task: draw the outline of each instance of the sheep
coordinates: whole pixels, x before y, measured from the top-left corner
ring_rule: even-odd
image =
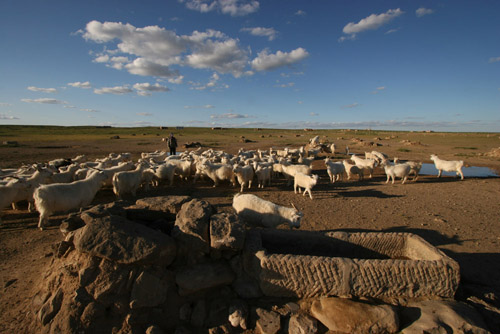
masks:
[[[285,223],[289,225],[290,227],[299,228],[303,214],[296,209],[292,204],[293,208],[284,207],[262,199],[257,196],[250,194],[238,194],[233,197],[233,208],[241,219],[255,225],[257,225],[269,228],[275,228],[280,225]]]
[[[24,191],[28,187],[34,187],[28,183],[23,179],[16,179],[11,181],[4,185],[0,185],[0,210],[12,204],[16,198],[19,191]],[[0,219],[0,225],[2,222],[1,217]]]
[[[106,174],[107,178],[105,181],[105,185],[111,186],[113,177],[116,173],[124,171],[129,171],[135,169],[135,167],[134,163],[130,162],[122,162],[115,166],[105,169],[102,171]]]
[[[12,208],[17,210],[17,202],[24,201],[28,201],[28,211],[32,212],[34,207],[33,192],[38,186],[42,184],[47,183],[52,174],[52,172],[47,169],[39,169],[30,177],[25,180],[24,187],[19,190],[13,200],[12,204]]]
[[[258,186],[258,188],[264,188],[266,182],[270,187],[271,183],[271,176],[273,169],[273,167],[269,166],[265,166],[259,165],[255,171],[255,175],[257,176]]]
[[[118,198],[122,198],[126,194],[132,194],[135,198],[136,193],[140,186],[144,182],[144,178],[150,174],[150,171],[146,172],[146,164],[142,163],[143,164],[139,164],[135,170],[118,172],[114,174],[112,179],[113,191]]]
[[[107,175],[100,171],[93,171],[88,178],[70,183],[59,183],[42,185],[36,189],[33,196],[36,208],[40,214],[38,227],[43,230],[49,216],[56,212],[65,212],[76,209],[80,209],[90,204],[101,187]]]
[[[464,174],[463,176],[462,168],[464,164],[464,161],[460,160],[461,161],[448,161],[439,159],[437,155],[432,154],[430,157],[431,160],[434,161],[435,166],[438,171],[438,178],[442,176],[442,171],[451,172],[456,172],[457,176],[460,175],[462,181],[464,178]]]
[[[359,157],[355,155],[353,155],[352,157],[351,155],[351,160],[354,161],[354,162],[358,168],[364,169],[368,170],[369,174],[369,177],[372,178],[373,170],[375,166],[376,161],[372,159],[364,159]]]
[[[185,160],[173,159],[168,161],[170,163],[176,165],[175,174],[179,175],[182,179],[187,180],[191,174],[192,172],[192,167],[193,161],[191,160]]]
[[[293,179],[296,173],[299,172],[304,173],[302,174],[310,175],[312,171],[310,167],[303,165],[293,165],[286,163],[282,163],[282,168],[284,176],[288,179],[288,185],[291,185],[291,179]]]
[[[300,154],[297,162],[300,164],[302,164],[310,167],[312,163],[315,159],[314,155],[313,157],[306,158],[303,154]]]
[[[363,180],[363,170],[357,166],[349,163],[347,160],[343,160],[342,163],[343,163],[348,180],[349,180],[351,179],[351,175],[355,175],[354,174],[358,175],[360,181]]]
[[[329,176],[331,182],[334,183],[342,178],[345,173],[345,168],[343,163],[341,162],[334,162],[329,159],[330,158],[325,158],[324,163],[325,161],[325,165],[327,168],[327,172]]]
[[[254,169],[250,166],[242,166],[236,165],[233,167],[233,171],[238,181],[241,186],[240,192],[243,192],[244,186],[248,184],[248,188],[250,189],[252,184],[252,182],[254,175]]]
[[[175,171],[177,167],[175,164],[165,163],[166,164],[161,164],[154,168],[154,172],[155,176],[154,185],[157,187],[162,180],[167,180],[169,181],[169,185],[172,186],[174,177]]]
[[[75,180],[74,179],[74,178],[76,171],[80,169],[80,166],[77,164],[71,164],[73,165],[69,165],[66,171],[52,174],[49,178],[49,183],[69,183]]]
[[[204,161],[199,167],[201,171],[214,181],[214,188],[218,185],[220,180],[229,180],[233,186],[236,186],[236,182],[234,173],[233,168],[229,165],[213,164],[208,161]]]
[[[386,183],[388,183],[390,178],[391,180],[392,178],[392,184],[394,184],[396,176],[402,179],[402,184],[404,184],[407,179],[411,169],[410,165],[406,164],[391,164],[387,162],[386,161],[383,165],[387,178]]]
[[[422,162],[408,161],[404,162],[404,163],[409,165],[410,167],[410,171],[409,175],[413,174],[415,175],[412,181],[416,181],[418,178],[420,170],[422,166]],[[394,160],[394,162],[395,164],[399,163],[399,159],[395,157]]]
[[[312,138],[309,141],[309,145],[314,146],[312,147],[317,146],[320,144],[320,137],[318,136],[316,136]]]
[[[297,172],[294,177],[294,193],[297,193],[297,188],[301,193],[301,188],[304,188],[303,196],[305,196],[306,192],[309,193],[309,196],[312,201],[313,198],[311,193],[311,189],[317,184],[319,178],[317,174],[311,175],[311,176],[303,174],[304,173]]]

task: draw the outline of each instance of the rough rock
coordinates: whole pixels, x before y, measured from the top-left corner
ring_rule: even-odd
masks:
[[[95,219],[91,223],[80,229],[75,233],[74,242],[75,246],[78,251],[119,263],[130,264],[154,264],[167,266],[174,260],[176,253],[176,248],[175,241],[167,235],[157,232],[142,225],[129,221],[123,217],[115,216],[109,216]]]
[[[183,204],[192,200],[192,198],[188,196],[158,196],[156,197],[150,197],[138,199],[134,205],[127,207],[127,218],[132,220],[151,221],[163,220],[170,221],[174,221]]]
[[[281,328],[281,322],[280,315],[273,311],[268,311],[261,308],[257,308],[256,311],[257,316],[256,327],[261,334],[276,334]]]
[[[212,207],[208,202],[194,199],[189,202],[183,204],[181,209],[177,215],[175,225],[172,231],[172,236],[177,240],[179,249],[177,258],[178,262],[184,263],[187,261],[192,264],[196,262],[205,255],[209,253],[209,225],[210,217],[214,211]]]
[[[491,334],[481,317],[475,309],[466,304],[455,301],[444,301],[428,300],[430,301],[414,302],[409,303],[407,308],[402,312],[401,317],[407,323],[411,324],[407,327],[400,332],[404,334],[439,333],[457,333],[480,334]]]
[[[117,216],[126,217],[126,211],[124,207],[131,204],[130,202],[124,201],[117,201],[105,204],[101,204],[94,206],[89,209],[84,211],[80,214],[80,218],[84,221],[85,224],[91,224],[96,218],[100,218],[105,217],[112,215]]]
[[[313,318],[306,315],[299,314],[295,314],[290,317],[288,328],[288,334],[313,334],[317,333],[318,329],[317,323],[316,319]]]
[[[83,325],[87,328],[92,326],[93,323],[95,323],[101,318],[105,317],[106,313],[104,306],[98,303],[94,302],[90,302],[85,308],[81,316],[81,320]]]
[[[42,306],[38,313],[38,318],[41,322],[44,325],[48,324],[56,315],[59,311],[61,307],[64,295],[63,291],[60,287]]]
[[[160,305],[165,302],[167,295],[168,285],[166,280],[144,270],[136,279],[132,288],[131,295],[130,308],[132,309],[144,307],[155,307]]]
[[[213,249],[224,250],[234,250],[238,251],[243,249],[245,238],[245,229],[238,216],[234,214],[222,213],[218,214],[212,215],[210,219],[210,245]]]
[[[229,314],[228,320],[233,327],[240,327],[245,330],[247,329],[248,307],[246,303],[242,300],[234,300],[230,305],[228,310]]]
[[[197,327],[202,327],[205,321],[206,315],[207,314],[206,307],[206,303],[204,299],[196,301],[192,310],[190,322],[192,326]]]
[[[199,291],[223,285],[228,285],[232,283],[235,277],[235,276],[229,265],[223,261],[200,264],[185,268],[177,272],[175,280],[179,288],[179,295],[185,295]]]
[[[312,302],[311,311],[311,315],[317,319],[332,331],[340,333],[379,334],[396,333],[399,327],[399,320],[397,314],[390,305],[373,305],[340,298],[321,298]]]

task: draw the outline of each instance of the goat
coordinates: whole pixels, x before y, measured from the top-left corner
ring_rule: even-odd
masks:
[[[305,196],[306,192],[309,193],[309,196],[312,201],[313,198],[311,193],[311,189],[317,184],[318,180],[318,175],[315,174],[310,176],[299,172],[297,172],[294,177],[294,193],[297,193],[297,187],[300,193],[301,192],[301,188],[304,188],[303,196]]]
[[[438,178],[442,176],[442,171],[449,172],[456,172],[457,176],[460,175],[463,181],[464,177],[462,170],[464,163],[462,160],[458,161],[448,161],[440,159],[439,159],[437,155],[432,154],[430,157],[432,161],[434,161],[435,166],[438,171]]]
[[[406,164],[391,164],[387,162],[386,161],[383,165],[387,178],[386,183],[388,183],[390,178],[391,180],[392,178],[392,184],[394,184],[396,176],[402,179],[402,184],[404,184],[407,179],[411,169],[410,165]]]
[[[285,223],[289,225],[290,227],[299,228],[301,219],[304,215],[296,209],[292,204],[293,208],[284,207],[265,200],[251,194],[238,194],[233,197],[233,207],[240,218],[254,225],[257,225],[269,228],[275,228],[280,225]]]
[[[357,166],[353,164],[350,164],[347,160],[343,160],[342,164],[343,163],[348,180],[350,180],[352,175],[356,174],[357,175],[358,175],[360,181],[363,180],[363,170]]]
[[[221,180],[229,180],[233,186],[236,186],[236,182],[234,173],[233,168],[229,165],[217,164],[213,164],[208,161],[204,161],[199,167],[201,172],[202,172],[215,182],[213,187],[216,187]]]
[[[250,189],[254,175],[254,170],[251,165],[246,166],[242,166],[236,165],[233,167],[233,171],[238,181],[241,186],[240,192],[243,192],[244,186],[248,185],[249,190]]]
[[[89,205],[92,201],[106,179],[106,175],[100,171],[93,171],[88,178],[70,183],[59,183],[42,185],[35,190],[33,195],[36,208],[40,214],[38,226],[42,231],[49,216],[56,212],[66,212],[74,209],[78,209]]]
[[[135,170],[118,172],[113,175],[112,181],[113,187],[113,191],[118,198],[122,198],[126,194],[132,194],[135,198],[136,193],[140,186],[144,182],[145,177],[153,173],[150,171],[146,171],[146,164],[142,163],[143,164],[139,164]]]
[[[258,184],[258,188],[264,188],[264,187],[266,183],[270,186],[271,182],[271,176],[273,169],[273,167],[269,166],[264,166],[260,165],[255,169],[255,174],[257,177]]]
[[[345,168],[342,162],[334,162],[329,159],[330,158],[325,158],[325,165],[327,169],[327,172],[329,176],[331,182],[334,183],[340,179],[342,176],[342,179],[345,172]]]
[[[409,175],[413,174],[415,175],[412,181],[416,181],[418,178],[420,170],[422,166],[422,162],[408,161],[404,162],[404,163],[409,165],[410,167],[410,171]],[[399,163],[399,159],[395,157],[394,159],[394,163],[397,164]]]
[[[352,157],[351,155],[351,160],[354,161],[355,165],[359,168],[368,170],[369,174],[369,177],[372,178],[373,170],[375,166],[376,161],[372,159],[364,159],[359,157],[355,155],[353,155]]]
[[[24,191],[28,187],[33,187],[23,179],[16,179],[11,181],[4,185],[0,185],[0,210],[12,204],[18,195],[18,191]],[[2,222],[1,217],[0,219],[0,225]]]
[[[285,177],[288,181],[288,185],[291,185],[291,181],[294,177],[297,172],[300,172],[309,176],[312,172],[311,168],[307,166],[303,165],[294,165],[286,163],[282,162],[284,163],[281,163],[282,167],[282,170]]]

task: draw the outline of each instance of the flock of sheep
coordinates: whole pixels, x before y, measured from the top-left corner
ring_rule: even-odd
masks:
[[[290,187],[293,181],[294,193],[301,192],[313,199],[312,189],[318,182],[319,176],[312,173],[311,164],[321,151],[335,155],[335,145],[320,144],[318,136],[311,139],[306,148],[276,150],[272,148],[266,151],[258,150],[240,151],[235,155],[209,149],[204,151],[200,149],[171,156],[166,152],[142,153],[140,159],[135,163],[131,161],[131,153],[111,154],[106,158],[89,161],[83,155],[72,159],[57,159],[44,164],[36,164],[22,167],[18,169],[0,170],[0,210],[12,204],[13,209],[17,209],[16,203],[26,200],[29,204],[28,210],[33,211],[33,205],[40,214],[38,227],[42,230],[53,213],[77,210],[90,205],[98,191],[104,186],[112,186],[117,197],[134,196],[140,187],[159,186],[162,181],[172,185],[176,176],[184,180],[192,179],[196,183],[198,179],[207,177],[213,181],[215,188],[221,182],[229,182],[234,186],[240,183],[240,193],[233,198],[233,208],[243,218],[265,227],[273,227],[285,223],[298,229],[302,215],[295,207],[291,208],[280,206],[250,194],[241,194],[246,186],[250,188],[255,181],[260,189],[271,184],[271,178],[284,177]],[[417,180],[422,163],[409,161],[400,163],[396,158],[391,162],[385,154],[373,151],[365,153],[365,158],[353,155],[350,160],[336,161],[326,157],[324,161],[329,180],[333,183],[347,176],[347,180],[356,174],[361,181],[366,170],[370,178],[377,164],[383,167],[387,176],[387,184],[390,179],[401,178],[403,184],[412,173]],[[441,177],[442,171],[455,172],[463,178],[463,161],[447,161],[439,159],[436,155],[430,155]]]

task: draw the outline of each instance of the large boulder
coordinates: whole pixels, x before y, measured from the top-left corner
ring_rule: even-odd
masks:
[[[168,266],[175,259],[176,253],[176,245],[174,240],[166,234],[160,233],[142,225],[130,221],[120,216],[108,216],[95,219],[90,222],[84,227],[76,231],[74,235],[74,244],[76,249],[80,252],[82,252],[122,264],[151,264]]]
[[[188,196],[159,196],[155,197],[150,197],[138,199],[134,205],[127,207],[127,218],[132,220],[151,221],[163,220],[168,221],[175,221],[177,213],[181,210],[182,205],[187,202],[191,201],[192,198]]]
[[[183,204],[181,209],[177,215],[174,227],[172,231],[172,235],[178,243],[178,251],[177,262],[185,264],[186,263],[191,264],[198,263],[204,255],[209,253],[210,248],[209,235],[209,228],[210,218],[214,211],[213,207],[208,202],[201,200],[194,199],[189,202]]]
[[[213,249],[222,250],[230,250],[239,251],[243,249],[245,238],[245,230],[244,226],[237,215],[225,213],[212,215],[210,219],[210,245]]]
[[[365,334],[381,334],[396,333],[399,328],[399,319],[394,309],[388,305],[375,305],[339,298],[321,298],[312,302],[311,311],[311,315],[317,319],[332,331],[336,333]]]

